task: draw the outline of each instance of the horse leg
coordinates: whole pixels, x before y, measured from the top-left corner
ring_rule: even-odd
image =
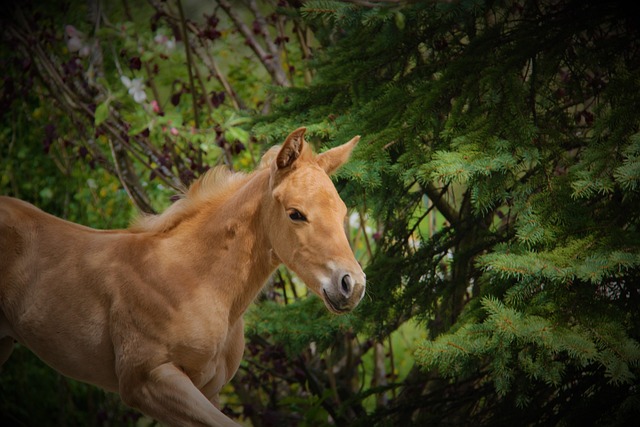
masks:
[[[227,417],[208,400],[194,385],[186,374],[171,363],[166,363],[155,368],[145,376],[145,380],[121,381],[120,393],[124,403],[139,410],[160,422],[173,426],[237,427],[238,425]]]
[[[2,366],[8,359],[12,352],[14,345],[14,340],[11,336],[6,336],[0,339],[0,366]]]
[[[241,363],[245,347],[244,332],[244,322],[241,316],[230,329],[224,348],[223,352],[216,367],[216,377],[206,384],[200,389],[205,396],[216,408],[220,409],[219,392],[225,384],[229,383],[236,373]]]

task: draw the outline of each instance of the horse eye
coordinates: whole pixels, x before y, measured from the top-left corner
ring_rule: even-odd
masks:
[[[294,221],[307,221],[306,217],[300,212],[299,211],[295,209],[291,209],[289,212],[289,218]]]

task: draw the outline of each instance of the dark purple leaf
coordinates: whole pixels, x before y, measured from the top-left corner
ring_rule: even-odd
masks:
[[[240,142],[236,142],[232,145],[231,150],[234,155],[238,155],[239,154],[246,149],[245,145]]]
[[[180,102],[180,100],[182,92],[177,92],[171,96],[171,102],[173,106],[177,106]]]
[[[141,68],[141,61],[140,57],[136,56],[129,58],[129,65],[130,69],[135,70],[140,70]]]
[[[80,146],[78,149],[78,154],[80,158],[84,160],[88,155],[89,157],[89,152],[85,146]]]
[[[226,96],[224,91],[217,92],[213,91],[212,93],[211,91],[211,101],[212,105],[216,108],[223,104],[224,101]]]
[[[43,140],[43,148],[45,153],[49,153],[50,148],[54,141],[58,136],[56,128],[54,124],[50,123],[45,126],[44,130],[45,136]]]
[[[260,24],[257,20],[254,20],[252,24],[252,30],[255,35],[261,35],[262,33],[262,28]]]

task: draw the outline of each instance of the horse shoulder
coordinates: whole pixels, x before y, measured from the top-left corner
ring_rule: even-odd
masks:
[[[22,234],[26,228],[33,225],[34,221],[37,221],[39,217],[46,215],[45,213],[34,206],[21,200],[4,196],[0,196],[0,233],[1,243],[5,245],[16,242],[7,240],[10,238],[14,239]]]
[[[132,381],[141,374],[169,361],[179,367],[193,380],[194,384],[207,382],[217,369],[219,355],[223,352],[229,329],[227,307],[199,275],[193,272],[177,252],[170,258],[163,250],[156,237],[134,239],[121,250],[116,261],[118,273],[122,275],[113,286],[117,288],[111,310],[111,327],[119,375],[125,383]]]
[[[38,217],[45,214],[34,206],[26,202],[11,197],[0,196],[0,253],[4,254],[0,258],[0,296],[3,296],[2,300],[6,300],[9,287],[13,288],[26,280],[25,274],[30,260],[28,256],[31,252],[29,244],[33,239]]]

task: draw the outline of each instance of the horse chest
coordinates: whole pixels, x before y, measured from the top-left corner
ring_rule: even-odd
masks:
[[[201,388],[205,387],[216,393],[228,382],[235,373],[240,363],[244,349],[243,324],[242,319],[227,327],[224,334],[215,333],[200,326],[184,336],[174,348],[172,357],[175,363],[189,376],[196,387]]]

